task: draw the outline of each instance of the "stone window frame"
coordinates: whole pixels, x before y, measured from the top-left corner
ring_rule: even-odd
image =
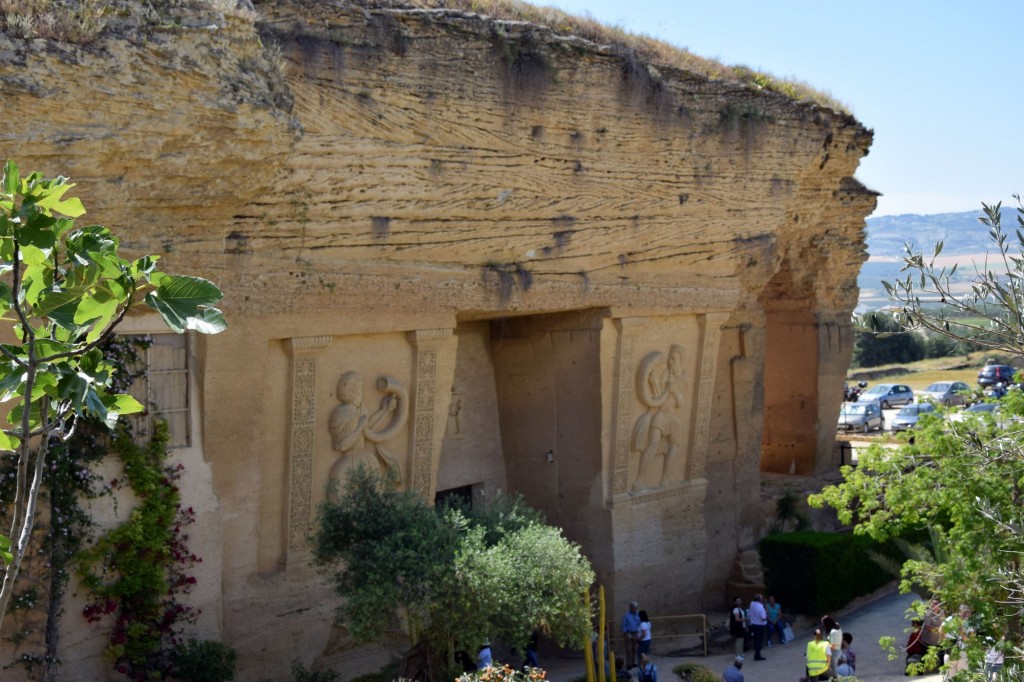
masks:
[[[202,442],[202,430],[201,415],[199,411],[199,387],[196,372],[200,364],[197,353],[197,335],[190,332],[179,334],[170,331],[159,316],[155,312],[128,316],[118,327],[116,333],[120,336],[128,337],[132,336],[147,337],[157,342],[165,340],[184,345],[184,367],[174,370],[177,374],[187,377],[186,382],[185,406],[177,409],[177,413],[183,413],[187,416],[184,421],[186,433],[182,443],[179,435],[170,434],[167,449],[180,453],[198,449]],[[149,435],[152,420],[159,417],[158,410],[150,410],[150,406],[144,396],[139,395],[134,385],[128,392],[135,396],[151,412],[146,416],[147,422],[144,428],[139,428],[136,421],[136,439],[140,442]],[[148,367],[151,354],[147,348],[141,354]],[[137,416],[129,416],[128,419],[142,419]]]
[[[156,419],[164,419],[169,428],[168,449],[184,449],[192,447],[195,431],[192,412],[194,389],[192,379],[192,346],[190,334],[160,333],[132,334],[124,336],[144,336],[151,342],[148,347],[140,350],[140,361],[143,366],[142,375],[134,381],[129,391],[146,409],[145,414],[132,416],[136,437],[139,442],[147,441],[152,432],[153,424]],[[161,406],[159,397],[169,395],[172,399],[171,406]],[[164,349],[170,349],[170,353],[164,353]]]

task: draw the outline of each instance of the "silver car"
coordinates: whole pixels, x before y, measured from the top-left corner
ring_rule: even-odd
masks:
[[[849,403],[843,402],[838,422],[837,429],[849,431],[855,430],[865,433],[875,429],[881,431],[884,425],[882,412],[878,402],[863,402]]]
[[[923,414],[935,413],[935,404],[928,402],[905,405],[891,421],[890,427],[893,432],[898,432],[911,429],[917,426],[919,419]]]
[[[914,394],[912,390],[909,386],[900,384],[879,384],[870,388],[861,394],[860,401],[877,401],[883,410],[891,407],[913,403],[914,399]]]
[[[946,406],[958,405],[962,405],[966,402],[965,396],[971,392],[971,388],[964,382],[960,381],[943,381],[931,384],[925,390],[918,393],[919,400],[923,400],[932,402]]]

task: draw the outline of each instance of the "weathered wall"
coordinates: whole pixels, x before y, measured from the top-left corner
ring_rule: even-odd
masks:
[[[216,30],[184,28],[138,45],[112,38],[84,50],[0,39],[0,85],[6,118],[0,148],[24,167],[72,175],[92,217],[122,234],[128,251],[161,253],[165,268],[203,275],[222,285],[230,331],[197,344],[196,390],[203,432],[192,485],[206,490],[208,515],[193,535],[194,549],[219,569],[219,586],[199,600],[220,617],[198,634],[220,638],[240,651],[240,679],[275,679],[293,659],[341,668],[347,677],[375,668],[385,651],[355,647],[330,621],[334,602],[309,565],[304,531],[340,457],[331,432],[342,374],[359,372],[364,415],[384,404],[381,376],[403,385],[402,421],[385,442],[411,487],[429,498],[436,490],[474,485],[474,491],[520,490],[577,540],[595,563],[615,610],[632,596],[660,614],[717,607],[735,554],[760,534],[759,468],[812,470],[824,463],[849,347],[848,317],[864,252],[863,221],[875,198],[852,178],[872,134],[846,115],[738,85],[638,63],[626,53],[522,24],[454,12],[277,3],[263,9],[261,31],[283,48],[283,77],[251,24],[228,17]],[[95,645],[74,664],[99,680],[107,671]],[[762,440],[766,416],[784,428],[778,438]],[[459,397],[460,440],[452,435],[452,395]],[[800,457],[779,454],[799,435]],[[783,368],[802,377],[798,383],[771,373]],[[789,310],[801,311],[791,333]],[[80,633],[71,613],[64,627]]]

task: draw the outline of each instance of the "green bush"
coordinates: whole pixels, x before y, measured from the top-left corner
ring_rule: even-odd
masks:
[[[234,679],[236,654],[233,649],[218,641],[189,639],[187,643],[179,644],[176,651],[173,675],[177,678],[191,682],[227,682]]]
[[[672,668],[672,672],[684,682],[720,682],[721,675],[700,664],[692,663],[682,663]]]
[[[759,548],[767,590],[791,612],[817,614],[827,613],[846,605],[854,598],[873,592],[892,580],[892,576],[880,567],[870,556],[872,552],[903,559],[891,545],[881,545],[866,537],[849,534],[809,531],[799,531],[793,533],[770,535],[761,540]]]
[[[329,669],[318,671],[313,671],[305,667],[299,659],[293,659],[291,666],[292,677],[294,682],[337,682],[341,677],[339,672]]]

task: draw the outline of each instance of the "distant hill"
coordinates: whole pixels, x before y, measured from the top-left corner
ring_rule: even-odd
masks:
[[[891,281],[899,277],[904,255],[904,245],[909,242],[913,248],[929,255],[937,242],[943,241],[942,255],[947,257],[962,256],[969,262],[971,256],[979,256],[993,248],[987,232],[989,228],[977,220],[983,214],[980,208],[975,211],[926,215],[908,214],[867,218],[867,246],[870,260],[862,267],[858,280],[861,292],[859,310],[879,308],[888,302],[880,281]],[[1015,207],[1004,206],[1001,212],[1003,229],[1010,235],[1014,235],[1017,225]]]
[[[944,254],[959,255],[981,253],[989,249],[988,228],[977,220],[983,214],[980,208],[974,211],[928,215],[909,214],[867,218],[867,243],[870,256],[902,256],[904,243],[910,241],[919,249],[928,252],[940,240],[944,242]],[[1004,230],[1012,235],[1016,225],[1016,208],[1003,206],[1001,213]]]

